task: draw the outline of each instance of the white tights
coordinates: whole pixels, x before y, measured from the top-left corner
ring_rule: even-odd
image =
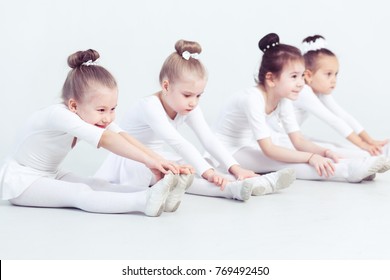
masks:
[[[78,208],[88,212],[105,213],[117,213],[140,212],[144,212],[148,196],[146,187],[144,191],[131,192],[131,187],[110,184],[102,180],[93,178],[83,178],[71,173],[69,173],[59,179],[40,178],[30,186],[19,196],[10,200],[12,204],[23,206],[46,207],[69,207]]]
[[[287,163],[274,160],[266,156],[258,149],[250,147],[246,147],[241,149],[234,154],[235,159],[239,162],[242,167],[248,169],[252,170],[258,173],[265,173],[279,170],[285,168],[294,168],[296,172],[296,176],[298,179],[313,180],[321,180],[342,181],[346,181],[348,174],[349,160],[341,160],[339,163],[335,164],[335,175],[327,178],[319,176],[314,167],[310,166],[309,164],[303,163]]]
[[[199,177],[195,177],[193,183],[187,191],[187,193],[206,196],[215,197],[233,198],[233,193],[229,186],[229,182],[227,185],[222,191],[220,187],[219,187],[203,178]],[[229,174],[225,174],[219,173],[222,175],[226,178],[231,181],[236,181],[235,177]]]
[[[149,185],[154,183],[154,176],[150,170],[144,165],[132,160],[115,157],[111,157],[109,160],[105,161],[95,174],[96,177],[118,184],[125,185],[130,185],[133,189],[140,190],[144,190]],[[232,198],[233,196],[232,192],[229,187],[222,190],[217,186],[198,176],[196,176],[192,184],[186,192],[192,194],[216,197]],[[237,180],[231,174],[222,174],[230,180],[235,181]],[[177,159],[174,160],[179,164],[184,164],[183,160]],[[111,168],[115,165],[115,169]]]

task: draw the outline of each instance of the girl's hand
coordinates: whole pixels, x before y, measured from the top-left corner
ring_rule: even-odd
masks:
[[[176,163],[159,158],[150,158],[145,164],[155,175],[159,172],[156,171],[158,171],[163,174],[167,174],[170,170],[173,174],[179,174],[179,169],[180,171],[179,165],[176,164]]]
[[[338,163],[340,158],[341,157],[334,152],[330,150],[326,150],[324,153],[324,157],[328,158],[333,160],[333,162]]]
[[[365,141],[361,148],[366,151],[372,156],[376,156],[381,154],[382,152],[382,146],[377,145],[369,144],[366,142]]]
[[[255,176],[259,176],[256,173],[251,170],[245,169],[240,166],[241,165],[236,164],[234,165],[233,165],[229,168],[229,172],[233,175],[234,175],[237,180],[243,180],[247,178],[251,178]]]
[[[389,139],[383,140],[374,140],[374,139],[367,144],[369,144],[374,145],[380,147],[382,147],[389,143]]]
[[[332,159],[323,157],[317,154],[312,154],[307,162],[316,169],[317,173],[321,176],[329,177],[330,175],[334,175],[335,167],[333,163]]]
[[[363,138],[364,144],[361,148],[364,150],[365,150],[371,154],[369,155],[373,155],[374,156],[382,154],[382,149],[385,145],[389,143],[389,139],[383,140],[375,140],[373,139],[365,140]]]
[[[209,169],[203,173],[202,176],[205,179],[212,183],[221,188],[221,190],[224,190],[225,187],[228,182],[228,180],[216,172],[215,171],[214,169]]]
[[[179,165],[179,173],[182,174],[187,174],[185,175],[193,174],[195,173],[195,169],[192,166],[188,165]]]

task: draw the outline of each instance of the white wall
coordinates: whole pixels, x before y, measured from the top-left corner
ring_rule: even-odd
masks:
[[[390,137],[390,130],[387,123],[390,118],[388,88],[390,59],[388,55],[389,37],[386,27],[390,25],[390,18],[385,7],[386,1],[378,0],[367,1],[317,0],[235,0],[200,0],[196,1],[180,0],[78,0],[57,1],[45,0],[0,0],[0,50],[1,132],[0,158],[5,157],[12,144],[16,128],[35,110],[57,101],[66,75],[69,70],[66,63],[67,56],[75,51],[91,48],[98,50],[101,55],[101,63],[115,75],[119,83],[120,95],[118,113],[119,118],[128,106],[138,98],[158,91],[158,74],[163,61],[174,49],[174,43],[179,39],[197,40],[203,47],[202,59],[209,72],[209,82],[201,104],[208,120],[213,121],[220,105],[227,96],[242,88],[253,84],[253,75],[262,54],[257,48],[257,41],[268,32],[279,33],[282,42],[298,46],[303,38],[309,35],[321,34],[327,38],[329,47],[338,55],[341,65],[338,87],[335,93],[339,102],[361,121],[370,133],[378,138]],[[65,162],[65,167],[83,174],[92,174],[104,157],[106,152],[96,150],[81,143]],[[322,124],[312,121],[302,128],[311,134],[340,140],[339,136]]]

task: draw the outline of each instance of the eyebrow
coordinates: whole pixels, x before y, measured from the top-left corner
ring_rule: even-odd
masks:
[[[204,93],[204,91],[200,93],[195,93],[188,91],[184,91],[181,93],[185,94],[198,95],[200,95]]]
[[[115,108],[119,105],[117,103],[116,105],[112,107],[111,106],[99,105],[95,107],[97,108],[112,108],[110,109]]]

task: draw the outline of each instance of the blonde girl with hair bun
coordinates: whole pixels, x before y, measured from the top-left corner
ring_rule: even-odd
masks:
[[[52,105],[35,112],[27,121],[20,131],[15,148],[0,170],[0,199],[9,200],[13,205],[39,207],[71,207],[90,212],[101,213],[120,213],[141,212],[149,216],[159,216],[164,209],[166,200],[174,200],[178,206],[180,198],[174,193],[182,187],[178,182],[178,175],[172,175],[182,171],[180,166],[163,158],[126,133],[114,122],[118,96],[118,89],[116,81],[109,71],[95,62],[100,57],[97,51],[91,49],[84,51],[78,51],[68,57],[68,64],[71,68],[63,86],[61,103]],[[114,185],[100,179],[84,177],[62,170],[60,166],[65,157],[82,139],[97,148],[101,147],[137,163],[159,177],[150,189],[147,183],[142,191],[134,191],[134,186]]]
[[[199,57],[202,51],[200,44],[192,41],[178,40],[175,45],[175,51],[167,57],[160,71],[159,80],[161,88],[158,92],[143,98],[129,110],[120,124],[125,130],[154,151],[162,154],[167,158],[178,163],[186,162],[193,166],[197,174],[192,185],[188,187],[187,192],[193,194],[234,199],[245,201],[249,199],[251,195],[260,195],[276,191],[288,186],[294,181],[295,177],[293,170],[286,170],[264,176],[259,176],[252,171],[242,168],[218,140],[208,125],[198,104],[201,97],[204,93],[207,82],[207,72]],[[139,179],[133,176],[136,167],[128,159],[110,154],[95,176],[114,182],[124,184],[132,184]],[[216,158],[218,166],[212,166],[191,142],[182,136],[178,130],[183,124],[187,124],[195,134],[206,151]],[[165,145],[170,146],[173,151],[167,154],[165,150]],[[145,174],[141,170],[136,172]]]

